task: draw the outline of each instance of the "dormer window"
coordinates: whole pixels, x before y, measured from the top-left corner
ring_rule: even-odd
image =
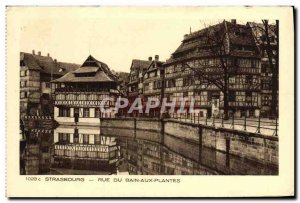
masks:
[[[24,60],[20,60],[20,66],[23,67],[25,66],[25,64]]]

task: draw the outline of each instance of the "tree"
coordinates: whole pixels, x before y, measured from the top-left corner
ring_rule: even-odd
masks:
[[[212,64],[210,64],[208,60],[204,60],[196,67],[192,67],[188,62],[184,62],[183,65],[184,69],[189,69],[193,71],[193,75],[201,81],[199,85],[204,85],[208,88],[210,86],[214,86],[218,89],[223,93],[223,103],[224,119],[228,119],[229,103],[229,77],[235,75],[235,68],[232,68],[233,62],[232,58],[230,58],[228,32],[226,26],[214,26],[203,29],[201,36],[204,46],[202,52],[206,52],[207,56],[212,59]],[[225,24],[225,20],[223,23]]]
[[[268,60],[268,66],[270,67],[272,74],[272,80],[271,78],[272,84],[272,92],[271,113],[270,117],[278,117],[278,103],[277,99],[278,95],[278,85],[279,63],[279,22],[277,19],[275,26],[274,24],[270,24],[268,20],[262,20],[261,24],[256,23],[252,23],[248,24],[251,28],[255,30],[254,33],[254,37],[260,49],[261,53],[261,57],[266,57]]]

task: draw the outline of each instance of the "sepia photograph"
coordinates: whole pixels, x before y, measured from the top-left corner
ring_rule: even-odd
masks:
[[[293,67],[281,64],[283,37],[293,40],[293,36],[282,36],[282,29],[286,29],[286,19],[263,14],[247,16],[247,10],[242,10],[245,16],[238,15],[231,17],[216,14],[214,18],[201,14],[201,7],[144,7],[110,7],[7,7],[8,25],[13,24],[13,16],[19,16],[16,26],[18,33],[17,49],[13,50],[15,58],[14,64],[18,63],[19,67],[13,67],[15,72],[14,80],[20,82],[15,92],[19,106],[13,106],[18,113],[15,117],[19,134],[10,136],[18,137],[13,150],[19,159],[14,161],[18,170],[18,176],[31,180],[60,181],[65,177],[74,177],[72,181],[95,176],[98,182],[111,175],[115,181],[124,181],[123,177],[127,177],[126,182],[140,182],[146,178],[169,176],[168,179],[153,179],[159,182],[180,182],[185,176],[202,177],[236,177],[278,177],[282,173],[279,150],[283,136],[293,137],[293,134],[287,135],[282,130],[282,115],[280,109],[284,108],[278,96],[287,92],[280,87],[282,70],[293,71]],[[8,37],[14,33],[8,32]]]

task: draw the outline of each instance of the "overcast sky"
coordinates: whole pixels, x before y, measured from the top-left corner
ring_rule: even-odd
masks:
[[[32,53],[33,48],[36,52],[41,51],[43,56],[48,53],[59,61],[82,64],[89,54],[108,65],[112,70],[129,72],[130,65],[132,59],[142,59],[147,60],[149,56],[159,55],[160,60],[166,61],[180,44],[184,34],[190,33],[190,27],[192,32],[200,29],[208,25],[222,21],[222,19],[209,20],[205,20],[200,8],[180,9],[160,7],[160,9],[154,8],[107,8],[95,7],[69,8],[63,7],[61,8],[32,8],[21,12],[22,18],[21,25],[21,51]],[[209,12],[212,16],[221,17],[212,11]],[[238,23],[245,23],[245,20],[242,21],[238,19]]]

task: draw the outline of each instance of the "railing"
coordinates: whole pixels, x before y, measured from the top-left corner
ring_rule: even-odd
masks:
[[[50,116],[42,116],[44,115],[38,116],[34,116],[26,115],[22,117],[24,118],[22,119],[27,120],[51,120],[54,119]]]
[[[278,130],[279,128],[278,119],[276,118],[273,120],[265,118],[257,117],[259,118],[247,118],[249,117],[235,118],[233,115],[230,119],[225,120],[223,115],[219,117],[215,117],[209,118],[200,117],[199,114],[172,114],[170,119],[178,120],[184,122],[190,123],[207,125],[208,126],[224,128],[238,130],[255,133],[271,136],[278,136]]]
[[[185,113],[186,114],[177,114],[175,113],[170,115],[168,114],[161,114],[158,112],[151,112],[147,114],[145,113],[139,113],[135,112],[130,114],[124,113],[119,113],[117,116],[120,118],[164,118],[178,121],[187,123],[200,124],[213,127],[229,129],[242,131],[260,134],[268,136],[278,136],[278,132],[279,128],[278,118],[272,119],[257,117],[259,118],[254,118],[244,117],[236,118],[233,116],[226,120],[223,115],[218,117],[214,117],[209,118],[205,117],[201,117],[200,114],[192,114],[194,113],[189,114]]]
[[[79,92],[77,93],[86,92],[84,93],[88,92],[103,93],[110,93],[108,92],[116,93],[117,91],[117,90],[106,88],[70,88],[64,87],[66,88],[56,88],[55,91],[57,93],[68,93],[66,92],[74,93]]]

